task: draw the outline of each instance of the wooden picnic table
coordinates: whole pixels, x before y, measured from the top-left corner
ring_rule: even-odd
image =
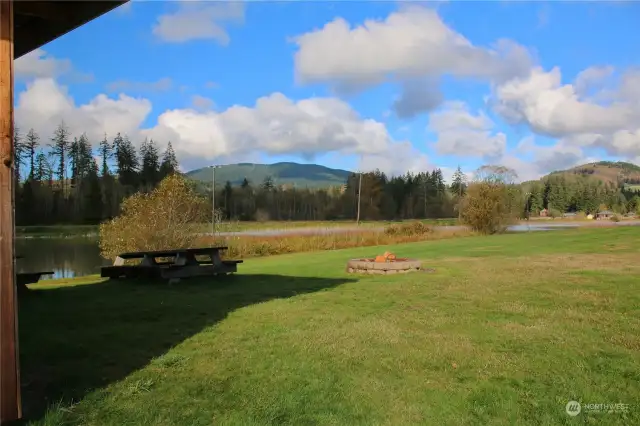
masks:
[[[225,246],[212,247],[133,252],[119,254],[115,259],[113,265],[101,268],[101,276],[112,278],[131,278],[135,277],[158,278],[173,280],[190,277],[233,273],[237,271],[237,264],[242,263],[242,260],[221,260],[220,252],[229,248]],[[126,260],[140,259],[140,263],[136,265],[126,265]],[[199,261],[195,256],[201,256],[207,259],[203,261]],[[159,262],[158,259],[166,259]]]

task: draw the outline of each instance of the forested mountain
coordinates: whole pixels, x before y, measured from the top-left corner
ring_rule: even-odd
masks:
[[[254,182],[262,182],[266,178],[270,176],[276,186],[290,186],[298,188],[325,188],[343,185],[350,173],[349,171],[330,168],[315,164],[302,164],[291,162],[282,162],[271,164],[263,164],[243,163],[216,166],[216,186],[221,185],[228,181],[233,185],[240,185],[244,179]],[[188,172],[187,177],[210,184],[212,180],[211,168],[207,167]]]
[[[585,164],[577,166],[567,170],[553,172],[548,176],[555,175],[579,175],[584,176],[607,183],[615,183],[619,185],[626,184],[636,185],[640,183],[640,166],[626,162],[620,162],[600,161],[598,162]]]

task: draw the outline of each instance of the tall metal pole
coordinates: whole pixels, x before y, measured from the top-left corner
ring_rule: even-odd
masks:
[[[17,321],[17,309],[14,255],[14,195],[13,112],[13,44],[14,40],[13,13],[13,0],[0,0],[0,424],[19,419],[21,414]]]
[[[358,194],[357,213],[357,225],[359,225],[360,221],[360,215],[361,197],[361,193],[362,175],[362,171],[360,171],[359,176]]]
[[[212,170],[212,234],[215,238],[215,170],[216,166],[211,166]]]

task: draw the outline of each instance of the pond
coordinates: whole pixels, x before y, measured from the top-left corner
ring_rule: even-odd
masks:
[[[15,253],[24,257],[16,261],[16,272],[30,272],[53,271],[55,275],[41,277],[44,279],[70,278],[95,274],[99,274],[101,267],[112,263],[101,257],[97,238],[17,238]]]

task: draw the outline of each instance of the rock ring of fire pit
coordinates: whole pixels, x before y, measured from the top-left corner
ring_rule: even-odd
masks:
[[[421,270],[421,262],[415,259],[401,258],[395,258],[392,260],[382,262],[378,261],[374,258],[365,258],[363,259],[352,259],[348,261],[346,269],[348,273],[371,274],[385,274],[383,275],[393,274],[415,272]]]

